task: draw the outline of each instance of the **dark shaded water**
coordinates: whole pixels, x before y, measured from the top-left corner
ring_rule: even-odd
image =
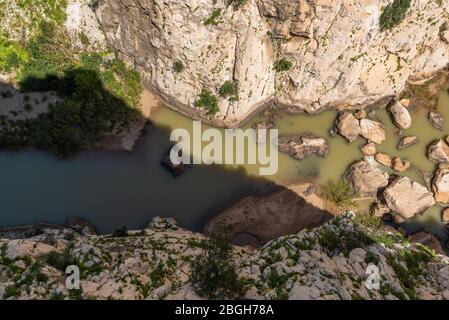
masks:
[[[134,153],[88,151],[80,154],[68,160],[61,161],[46,153],[33,150],[17,152],[0,152],[0,227],[37,223],[42,221],[61,224],[71,217],[82,217],[94,224],[100,233],[107,233],[124,226],[130,228],[141,227],[148,223],[153,216],[175,217],[182,226],[198,231],[206,219],[245,195],[266,193],[276,188],[272,182],[265,180],[247,176],[244,169],[230,170],[222,167],[202,166],[195,166],[179,178],[174,178],[160,164],[160,160],[169,147],[169,128],[163,128],[152,125],[147,128],[147,134],[141,141]]]

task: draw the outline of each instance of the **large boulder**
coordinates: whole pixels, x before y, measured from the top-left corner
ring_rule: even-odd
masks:
[[[352,113],[346,112],[341,112],[337,119],[336,128],[338,133],[342,136],[350,143],[354,141],[360,136],[361,130],[359,120],[356,119]]]
[[[434,142],[428,146],[427,151],[427,157],[431,160],[438,163],[442,163],[449,162],[449,147],[447,143],[443,140],[441,139]]]
[[[399,177],[394,181],[385,189],[383,194],[387,205],[394,212],[401,216],[402,218],[407,219],[411,218],[417,214],[424,211],[435,204],[435,201],[431,192],[425,187],[407,177]]]
[[[405,130],[410,128],[412,124],[412,119],[406,107],[399,102],[395,102],[397,103],[393,103],[390,107],[390,111],[394,124],[399,128]]]
[[[387,186],[389,177],[388,173],[381,170],[374,165],[365,160],[362,160],[352,165],[348,170],[345,175],[345,181],[352,185],[352,186],[359,196],[366,197],[374,197],[377,193],[380,188]]]
[[[306,134],[298,136],[285,136],[279,137],[278,142],[278,147],[279,151],[289,154],[293,158],[300,160],[315,154],[321,157],[327,156],[329,152],[329,144],[324,138],[320,138],[315,136],[311,134]]]
[[[433,180],[432,186],[432,190],[434,194],[435,200],[437,202],[445,205],[449,205],[449,166],[445,165],[440,165],[437,171]]]
[[[362,119],[360,122],[361,134],[363,137],[370,141],[374,143],[379,144],[383,143],[386,139],[386,136],[385,129],[384,125],[376,121],[368,119]]]

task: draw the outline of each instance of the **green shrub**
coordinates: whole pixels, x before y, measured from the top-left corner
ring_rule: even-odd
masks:
[[[21,295],[21,289],[16,287],[15,285],[11,285],[6,288],[4,294],[3,299],[7,299],[13,297],[17,297]]]
[[[218,20],[221,15],[222,11],[222,9],[215,9],[211,14],[209,18],[204,21],[204,25],[216,25],[218,24]]]
[[[179,61],[175,61],[173,65],[173,70],[175,73],[179,73],[183,72],[185,68],[182,62],[178,60]]]
[[[198,107],[206,109],[208,115],[215,115],[219,110],[217,97],[208,90],[203,89],[202,91],[195,102],[195,106]]]
[[[220,236],[210,240],[204,254],[198,257],[194,262],[192,268],[192,283],[195,290],[200,296],[212,299],[229,299],[242,297],[243,291],[243,282],[239,280],[235,265],[231,262],[230,253],[231,248],[226,239]]]
[[[380,22],[380,28],[382,31],[391,29],[400,24],[405,18],[406,14],[410,7],[411,0],[394,0],[392,3],[385,7],[381,14],[379,24]]]
[[[73,257],[69,249],[66,249],[62,252],[52,251],[47,254],[44,259],[46,263],[55,268],[61,271],[65,272],[67,267],[71,265],[76,265],[77,263],[76,259]]]
[[[347,184],[344,180],[341,179],[335,183],[332,181],[328,181],[326,185],[322,186],[323,191],[326,198],[331,201],[335,202],[337,205],[345,207],[345,206],[349,207],[354,205],[353,199],[356,195],[355,191],[353,190],[351,186]]]
[[[238,92],[237,85],[234,81],[230,80],[227,80],[219,89],[219,95],[224,98],[230,97],[230,98],[234,97],[238,97]]]
[[[290,61],[284,58],[283,58],[276,61],[275,61],[274,65],[274,69],[278,72],[285,72],[289,70],[293,67],[293,63]]]

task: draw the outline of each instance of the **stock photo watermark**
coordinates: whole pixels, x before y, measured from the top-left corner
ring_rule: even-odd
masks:
[[[202,130],[202,123],[199,121],[193,121],[193,137],[187,129],[176,129],[172,131],[170,138],[171,142],[176,142],[170,153],[170,160],[174,165],[187,164],[197,164],[210,165],[215,164],[238,165],[260,165],[259,174],[263,176],[276,175],[279,166],[277,145],[279,133],[277,129],[225,129],[223,134],[219,129],[213,128]]]

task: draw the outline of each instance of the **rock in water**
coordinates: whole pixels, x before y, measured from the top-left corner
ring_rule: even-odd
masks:
[[[180,164],[174,164],[171,160],[170,153],[171,155],[171,147],[166,153],[162,159],[161,161],[161,165],[171,172],[170,173],[175,177],[178,177],[185,173],[185,172],[190,166],[187,164],[182,163]],[[181,150],[179,156],[182,156],[182,152]]]
[[[387,167],[391,167],[392,163],[392,160],[390,156],[384,153],[379,153],[375,154],[375,160],[379,163]]]
[[[397,171],[400,172],[402,172],[408,170],[411,166],[411,162],[407,160],[404,160],[398,157],[395,157],[392,161],[392,168]]]
[[[406,136],[401,138],[398,144],[398,147],[396,147],[400,150],[402,150],[406,148],[419,142],[419,141],[418,137],[414,136]]]
[[[368,143],[364,145],[361,148],[362,153],[366,156],[374,156],[376,153],[376,145],[373,143]]]
[[[435,201],[444,205],[449,205],[449,166],[445,165],[440,165],[437,171],[433,180],[432,186],[432,190],[434,194]]]
[[[278,142],[278,147],[279,151],[289,154],[293,158],[301,160],[313,154],[323,157],[327,156],[329,152],[329,147],[328,143],[324,138],[320,138],[315,136],[311,134],[306,134],[299,136],[285,136],[279,137]]]
[[[353,114],[348,112],[341,112],[338,117],[337,120],[336,126],[338,133],[342,136],[350,143],[356,140],[359,136],[361,132],[359,121],[355,118]]]
[[[449,208],[447,208],[443,210],[442,217],[442,222],[445,224],[449,224]]]
[[[444,118],[443,114],[440,113],[432,110],[433,111],[430,111],[428,116],[429,120],[433,127],[437,129],[442,130],[444,126]]]
[[[401,216],[402,218],[407,219],[411,218],[417,214],[424,211],[435,204],[435,201],[431,192],[425,187],[407,177],[399,177],[387,187],[383,193],[386,203],[391,210]]]
[[[267,136],[269,132],[269,128],[270,129],[274,128],[274,124],[270,122],[260,122],[262,123],[257,123],[253,125],[253,129],[256,131],[257,143],[260,144],[265,144],[266,142]]]
[[[361,131],[361,135],[368,140],[374,143],[379,144],[383,143],[386,139],[385,129],[384,125],[376,121],[375,121],[368,119],[362,119],[360,122]]]
[[[394,124],[399,128],[405,130],[410,128],[412,124],[412,119],[409,112],[408,111],[400,102],[397,102],[392,104],[390,108],[390,112],[392,116]]]
[[[449,147],[447,143],[443,140],[441,139],[434,142],[430,145],[428,146],[427,151],[427,156],[429,159],[438,163],[442,163],[449,162]]]
[[[384,172],[374,165],[370,164],[367,160],[363,160],[352,165],[348,170],[345,175],[345,181],[352,185],[352,186],[358,195],[364,197],[374,197],[377,193],[380,188],[387,186],[389,177],[388,173]]]

